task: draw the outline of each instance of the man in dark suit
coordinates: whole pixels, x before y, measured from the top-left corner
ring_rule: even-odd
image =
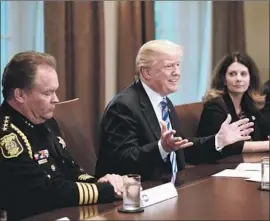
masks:
[[[122,190],[122,177],[118,175],[110,175],[97,179],[85,172],[74,160],[70,154],[56,122],[53,118],[53,114],[55,105],[58,101],[56,93],[59,84],[56,70],[56,62],[53,56],[44,53],[32,52],[23,52],[15,55],[7,65],[4,71],[3,78],[3,89],[4,101],[0,108],[0,208],[7,211],[8,220],[16,220],[58,208],[101,203],[112,202],[117,198],[121,198]]]
[[[143,180],[152,180],[162,176],[163,173],[174,172],[174,173],[183,169],[185,165],[185,161],[183,149],[189,150],[190,148],[203,150],[210,146],[222,147],[235,141],[248,139],[250,136],[242,136],[250,133],[253,130],[249,128],[253,123],[246,123],[246,119],[230,125],[230,117],[225,121],[217,135],[201,138],[194,138],[189,140],[182,138],[179,128],[179,121],[173,105],[167,95],[175,92],[178,87],[180,76],[180,59],[182,55],[182,49],[180,46],[168,41],[159,40],[155,40],[146,43],[139,50],[136,60],[136,71],[138,78],[128,87],[114,97],[107,107],[102,118],[100,128],[100,150],[96,170],[96,176],[100,177],[107,173],[117,173],[121,174],[134,173],[140,174]],[[188,150],[186,154],[190,154]]]

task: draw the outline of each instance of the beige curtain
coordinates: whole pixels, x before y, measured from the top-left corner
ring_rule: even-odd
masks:
[[[119,9],[118,22],[118,69],[117,86],[117,90],[119,91],[130,84],[135,78],[135,61],[136,55],[140,47],[146,42],[155,38],[154,17],[154,1],[145,1],[135,0],[133,1],[119,1],[118,5]]]
[[[84,119],[86,120],[86,126],[85,130],[92,136],[94,145],[97,151],[97,136],[99,121],[104,108],[105,91],[104,40],[104,22],[103,1],[45,1],[45,44],[46,52],[50,53],[56,57],[58,64],[57,68],[60,86],[58,92],[59,100],[66,100],[79,97],[83,108]]]
[[[240,51],[245,52],[245,36],[244,13],[244,1],[213,1],[213,43],[212,47],[213,49],[212,54],[213,56],[212,63],[214,67],[220,59],[225,55],[230,52],[235,51]]]

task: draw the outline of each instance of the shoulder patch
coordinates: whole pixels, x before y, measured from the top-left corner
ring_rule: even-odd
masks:
[[[16,134],[15,133],[11,133],[7,135],[6,135],[0,139],[0,147],[2,154],[4,158],[14,158],[19,156],[23,151],[23,147],[18,138]]]

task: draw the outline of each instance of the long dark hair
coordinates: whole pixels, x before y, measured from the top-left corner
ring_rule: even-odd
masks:
[[[257,66],[253,59],[247,54],[245,53],[236,52],[232,52],[223,57],[218,63],[215,68],[213,72],[213,77],[211,83],[211,88],[206,94],[204,97],[204,101],[210,100],[214,98],[222,95],[227,92],[227,87],[225,84],[225,75],[229,66],[236,61],[242,64],[247,67],[250,75],[250,85],[248,89],[246,94],[252,99],[256,107],[261,108],[264,106],[265,102],[265,96],[262,95],[260,91],[261,87],[261,85],[260,74]]]

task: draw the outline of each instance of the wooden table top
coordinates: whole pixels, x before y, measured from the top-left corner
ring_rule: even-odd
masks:
[[[178,197],[147,207],[145,209],[143,213],[133,214],[127,214],[119,213],[116,208],[92,218],[92,219],[105,220],[269,220],[269,192],[258,190],[258,183],[248,182],[238,178],[224,178],[216,177],[197,182],[178,189]]]
[[[71,220],[132,220],[130,219],[143,220],[153,219],[156,220],[185,220],[189,219],[206,220],[226,220],[231,219],[235,220],[239,219],[246,220],[269,220],[269,191],[258,191],[259,183],[246,181],[240,178],[232,178],[212,177],[212,175],[225,169],[234,169],[240,162],[258,162],[264,156],[268,155],[268,153],[263,154],[247,154],[229,157],[213,164],[205,164],[194,166],[187,166],[187,168],[177,174],[176,185],[178,193],[178,197],[164,201],[154,205],[145,208],[145,212],[138,214],[125,214],[117,212],[117,208],[121,206],[122,201],[117,201],[113,203],[60,209],[31,217],[24,220],[54,220],[63,217],[67,217]],[[164,177],[161,181],[146,182],[142,184],[144,189],[150,188],[168,181]]]

